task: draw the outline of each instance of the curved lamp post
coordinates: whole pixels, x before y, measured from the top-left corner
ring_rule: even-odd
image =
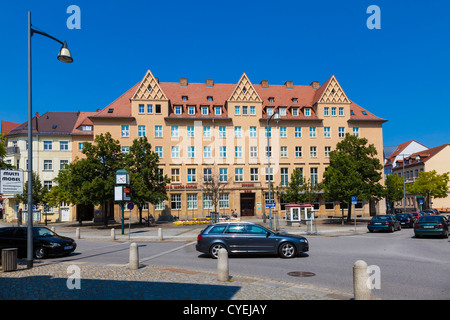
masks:
[[[268,179],[268,183],[269,203],[271,200],[271,184],[270,165],[270,155],[271,153],[269,139],[270,141],[269,126],[270,120],[274,119],[277,122],[282,119],[277,109],[271,116],[267,118],[267,128],[266,132],[267,138],[267,148],[268,166],[268,170],[267,175]],[[269,207],[269,226],[272,230],[272,219],[271,215],[272,211],[272,207]]]
[[[31,12],[28,12],[28,171],[28,217],[27,240],[27,268],[33,268],[33,206],[32,187],[33,189],[32,180],[32,165],[33,161],[32,148],[32,76],[31,67],[32,63],[31,54],[31,38],[34,33],[39,34],[59,42],[62,46],[58,55],[57,59],[62,62],[69,63],[73,62],[73,59],[65,41],[61,41],[46,33],[32,28],[31,19]]]

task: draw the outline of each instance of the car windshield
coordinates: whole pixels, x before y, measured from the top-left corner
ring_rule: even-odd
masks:
[[[398,219],[403,218],[407,218],[410,216],[407,214],[397,214],[396,217]]]
[[[46,228],[34,228],[33,231],[34,236],[43,237],[51,237],[55,235],[55,233],[50,230]]]
[[[391,216],[376,216],[371,219],[374,221],[380,221],[391,220]]]
[[[442,217],[438,216],[423,216],[421,217],[420,217],[418,222],[420,223],[421,222],[441,222],[443,221]]]

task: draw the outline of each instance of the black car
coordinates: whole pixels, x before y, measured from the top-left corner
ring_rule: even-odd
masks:
[[[376,215],[369,221],[367,227],[369,231],[369,232],[373,232],[376,230],[381,230],[386,231],[393,232],[397,230],[401,230],[401,225],[399,221],[392,215]]]
[[[400,223],[402,227],[414,227],[415,219],[415,217],[411,214],[396,214],[395,217]]]
[[[34,257],[38,259],[42,259],[49,256],[68,255],[76,249],[77,244],[73,239],[66,237],[60,236],[47,228],[43,227],[33,227],[33,245]],[[27,257],[27,227],[4,227],[0,229],[0,249],[13,248],[18,248],[18,257]]]
[[[223,248],[230,253],[266,253],[277,254],[283,258],[292,258],[301,253],[309,251],[309,243],[305,237],[280,233],[264,227],[260,225],[248,222],[223,222],[210,225],[207,227],[198,235],[196,249],[200,252],[208,254],[213,258],[217,258],[219,250]]]

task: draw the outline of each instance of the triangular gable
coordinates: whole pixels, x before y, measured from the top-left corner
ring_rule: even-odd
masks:
[[[159,85],[157,80],[152,74],[150,70],[148,70],[135,93],[131,99],[134,100],[168,100],[167,97]]]
[[[241,102],[262,102],[262,100],[256,91],[249,79],[245,73],[244,72],[240,79],[233,92],[228,100],[228,101]]]
[[[334,75],[322,86],[325,86],[325,88],[320,96],[318,97],[317,102],[322,103],[351,103],[351,102],[348,98],[340,85]]]

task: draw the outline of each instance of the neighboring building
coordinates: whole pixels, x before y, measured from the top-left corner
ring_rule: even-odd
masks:
[[[401,144],[397,146],[384,146],[384,156],[385,160],[384,163],[385,179],[387,175],[388,175],[393,173],[393,169],[397,166],[398,161],[403,160],[404,157],[409,157],[411,154],[428,149],[429,148],[420,143],[413,140],[406,142]]]
[[[181,218],[205,216],[213,210],[210,197],[203,193],[203,179],[215,171],[223,181],[229,181],[219,200],[220,214],[229,214],[234,208],[243,215],[262,216],[265,211],[265,203],[268,199],[268,178],[273,179],[274,186],[286,186],[294,168],[301,168],[306,179],[310,179],[314,184],[320,182],[329,163],[329,153],[348,132],[365,138],[377,148],[379,160],[383,163],[382,125],[386,120],[379,118],[350,100],[333,75],[321,86],[316,80],[308,86],[295,86],[291,80],[282,85],[273,85],[264,80],[259,84],[253,84],[244,72],[237,84],[215,84],[211,78],[204,83],[189,83],[185,77],[176,83],[160,82],[149,70],[142,80],[105,108],[87,118],[93,122],[94,135],[110,132],[113,138],[119,140],[123,151],[127,152],[134,138],[147,135],[154,151],[160,155],[160,169],[172,179],[168,191],[169,200],[147,209],[156,217],[171,215]],[[318,215],[341,215],[339,203],[328,203],[321,197],[315,205]],[[360,202],[357,206],[357,214],[367,215],[376,213],[368,204]],[[276,110],[283,118],[278,122],[272,120],[266,130],[267,120]],[[285,203],[276,199],[277,205],[276,209],[282,217]],[[267,152],[270,153],[271,171],[267,172]],[[378,212],[385,210],[384,202],[378,205]],[[267,150],[267,135],[270,135],[270,146]],[[120,212],[116,207],[116,220]]]
[[[396,161],[396,165],[393,169],[393,174],[398,174],[401,178],[404,173],[405,182],[406,184],[414,182],[419,177],[419,172],[423,171],[428,172],[434,170],[439,174],[450,172],[450,144],[445,144],[440,146],[413,153],[404,159],[405,163],[403,168],[403,157]],[[397,201],[394,208],[403,209],[405,205],[407,211],[416,211],[420,209],[421,196],[410,194],[406,192],[406,196],[404,200],[406,204],[402,201]],[[446,198],[437,199],[432,199],[432,207],[444,212],[450,212],[450,191],[449,194]]]
[[[72,132],[77,121],[79,112],[47,112],[41,116],[37,113],[32,120],[33,150],[33,171],[38,173],[43,186],[51,188],[54,183],[53,179],[57,177],[59,170],[72,161]],[[5,136],[7,143],[7,154],[5,160],[19,169],[24,170],[24,175],[25,183],[28,179],[28,120],[11,130]],[[16,221],[19,208],[23,212],[27,212],[27,206],[18,202],[12,195],[4,195],[5,200],[4,207],[7,221]],[[47,215],[47,220],[52,221],[72,221],[72,216],[71,207],[65,203],[59,208],[51,208]],[[42,208],[36,208],[35,220],[45,221]]]

